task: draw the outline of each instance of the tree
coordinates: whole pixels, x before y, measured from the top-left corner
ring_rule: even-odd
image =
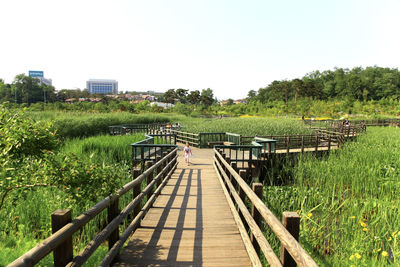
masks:
[[[53,86],[49,86],[44,84],[41,84],[39,79],[33,77],[27,76],[24,74],[20,74],[15,77],[13,84],[15,92],[14,91],[15,97],[15,101],[18,103],[25,103],[29,104],[39,102],[44,102],[48,99],[55,99],[55,90]]]
[[[13,92],[12,88],[10,84],[5,84],[3,80],[1,78],[0,81],[0,101],[2,102],[6,102],[6,101],[10,102],[14,102]]]
[[[176,97],[177,98],[178,98],[181,103],[185,104],[187,100],[188,91],[190,90],[184,89],[179,88],[181,89],[176,89],[175,93]]]
[[[200,97],[200,101],[203,106],[207,107],[211,106],[214,102],[214,97],[212,89],[208,88],[206,89],[202,89],[202,91]]]
[[[199,104],[200,100],[200,92],[197,90],[193,91],[190,91],[190,92],[187,97],[187,102],[193,105],[198,104]]]
[[[164,93],[163,97],[165,102],[168,103],[174,104],[175,102],[176,97],[176,93],[174,89],[169,89],[168,91]]]
[[[247,98],[248,102],[254,101],[256,98],[257,92],[254,90],[250,90],[248,93]]]

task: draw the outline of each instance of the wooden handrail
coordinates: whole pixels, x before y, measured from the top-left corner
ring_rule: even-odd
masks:
[[[50,236],[23,255],[14,261],[9,265],[10,267],[19,266],[33,266],[55,249],[55,248],[66,240],[107,207],[114,201],[132,189],[143,181],[148,176],[153,174],[154,170],[169,160],[174,161],[176,158],[177,147],[164,158],[145,171],[135,179],[125,185],[114,194],[102,200],[85,212],[72,220],[72,222],[67,224],[55,233]],[[174,155],[174,159],[171,159]]]
[[[119,240],[116,242],[112,248],[103,259],[99,266],[109,266],[114,258],[117,254],[123,245],[129,237],[134,229],[137,227],[140,221],[146,214],[149,209],[150,209],[156,198],[158,196],[170,177],[177,166],[179,162],[175,162],[174,166],[170,169],[168,173],[162,182],[157,188],[156,190],[136,217],[132,221],[121,236]]]
[[[217,175],[222,174],[224,180],[230,191],[231,196],[235,199],[236,204],[237,204],[251,231],[254,235],[269,264],[272,266],[282,266],[279,259],[274,252],[272,248],[259,227],[251,215],[243,201],[238,194],[235,189],[226,173],[222,171],[222,167],[216,158],[214,156],[214,166],[217,171]]]
[[[66,266],[70,267],[81,266],[95,251],[107,238],[111,233],[111,232],[117,228],[124,218],[128,216],[133,210],[141,201],[151,190],[158,180],[161,179],[162,175],[167,171],[165,167],[146,187],[140,194],[136,197],[121,211],[119,215],[110,222],[108,224],[101,232],[97,234],[93,240],[75,257],[71,263]],[[176,155],[168,164],[168,167],[171,167],[177,157]]]
[[[215,148],[214,151],[217,159],[221,162],[223,167],[230,173],[230,177],[232,177],[240,187],[257,209],[265,221],[281,242],[281,243],[286,249],[290,254],[299,266],[318,266],[314,261],[291,234],[286,230],[278,219],[274,215],[256,195],[247,184],[236,172],[223,158]]]

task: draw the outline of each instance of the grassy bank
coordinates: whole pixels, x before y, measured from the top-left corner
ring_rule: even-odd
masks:
[[[138,114],[134,114],[127,112],[101,113],[75,112],[51,112],[47,111],[45,112],[28,112],[27,115],[34,120],[43,121],[49,121],[53,122],[59,136],[63,138],[67,138],[86,137],[104,134],[108,133],[108,126],[123,124],[145,124],[161,122],[176,122],[186,117],[174,114],[160,114],[154,113]]]
[[[271,186],[265,187],[264,196],[266,203],[279,218],[284,210],[297,210],[301,215],[301,242],[304,246],[317,260],[321,266],[385,266],[391,263],[399,264],[400,250],[399,242],[400,238],[400,199],[398,194],[400,187],[400,130],[396,128],[369,128],[368,133],[360,137],[356,142],[348,143],[340,150],[333,152],[327,159],[317,159],[308,154],[301,157],[295,171],[295,181],[293,185],[282,187]]]

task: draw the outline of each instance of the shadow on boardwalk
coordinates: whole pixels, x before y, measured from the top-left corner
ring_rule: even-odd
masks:
[[[178,178],[173,186],[169,185],[171,192],[170,194],[161,194],[161,196],[170,196],[165,206],[157,206],[157,202],[152,209],[163,209],[158,222],[154,227],[143,225],[140,229],[148,229],[154,231],[149,240],[146,244],[140,239],[132,239],[129,243],[128,247],[124,249],[124,254],[129,254],[129,262],[125,262],[129,267],[137,264],[151,265],[188,266],[202,266],[202,231],[203,233],[202,215],[201,170],[196,170],[190,169],[186,179],[185,180],[186,184],[181,183],[187,169],[182,169],[179,174]],[[196,248],[193,250],[192,261],[178,261],[178,251],[184,236],[184,231],[189,231],[194,232],[194,244]],[[185,227],[185,223],[186,211],[193,208],[196,212],[195,228]],[[158,244],[162,235],[167,231],[173,231],[170,248]],[[178,211],[177,218],[175,226],[167,225],[167,219],[170,214],[175,213],[172,211]],[[196,197],[196,207],[192,208],[188,207],[190,197]],[[178,208],[173,205],[177,197],[183,197],[180,208]],[[194,179],[197,184],[197,190],[196,194],[191,195],[191,189]],[[168,252],[166,259],[160,259],[164,257],[166,252]]]

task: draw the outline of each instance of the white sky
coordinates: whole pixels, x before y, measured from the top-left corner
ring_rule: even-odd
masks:
[[[50,0],[0,0],[0,77],[10,84],[16,75],[31,70],[43,70],[46,78],[51,78],[56,89],[66,89],[85,88],[87,79],[118,79],[120,91],[141,91],[153,90],[161,92],[171,88],[201,89],[211,88],[218,99],[237,98],[245,97],[250,89],[257,90],[275,80],[297,78],[317,69],[322,71],[336,67],[377,66],[398,68],[400,63],[400,0],[339,0],[333,1],[311,0],[298,1],[242,0],[108,0],[72,0],[68,1]]]

